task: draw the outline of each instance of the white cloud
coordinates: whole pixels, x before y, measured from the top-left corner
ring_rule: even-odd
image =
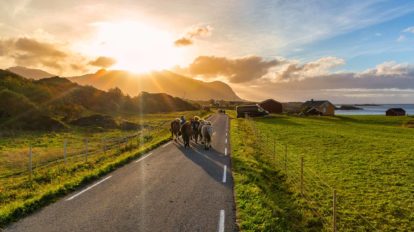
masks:
[[[280,82],[278,81],[283,81],[302,80],[307,78],[311,78],[325,75],[329,74],[332,68],[343,65],[345,64],[345,60],[337,57],[327,56],[329,57],[323,57],[314,61],[309,62],[302,64],[296,61],[287,61],[287,64],[277,70],[274,71],[274,77],[273,81]]]
[[[365,70],[365,71],[357,75],[359,77],[372,77],[374,76],[379,77],[377,76],[386,77],[408,77],[414,75],[414,65],[406,64],[401,64],[397,63],[394,61],[388,61],[378,65],[374,68]]]
[[[410,27],[409,27],[403,30],[403,32],[410,33],[414,33],[414,26]]]
[[[401,35],[397,38],[397,42],[402,42],[406,40],[406,37],[404,35]]]

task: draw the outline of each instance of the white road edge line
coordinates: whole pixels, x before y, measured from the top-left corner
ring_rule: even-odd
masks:
[[[225,141],[226,145],[228,141],[226,137]]]
[[[94,184],[90,186],[78,193],[66,199],[65,201],[69,201],[72,200],[82,194],[98,185],[111,178],[113,176],[109,176],[105,178]]]
[[[227,155],[227,147],[226,146],[224,153],[226,157]]]
[[[170,143],[171,145],[171,142],[169,142],[165,144],[161,147],[163,148],[167,147]]]
[[[227,166],[225,165],[224,164],[224,169],[222,182],[225,183],[226,183],[227,170]]]
[[[220,210],[220,214],[219,223],[218,232],[224,232],[224,228],[225,216],[225,212],[224,210]]]
[[[137,163],[143,160],[149,156],[152,155],[152,152],[142,157],[135,161],[135,163]]]

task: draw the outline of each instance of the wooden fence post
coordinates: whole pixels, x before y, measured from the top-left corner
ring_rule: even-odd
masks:
[[[64,142],[64,163],[66,166],[67,162],[67,139],[65,139]]]
[[[29,180],[31,183],[32,179],[32,147],[30,144],[29,151]]]
[[[336,232],[337,231],[336,218],[336,205],[337,201],[336,190],[335,188],[333,191],[333,212],[332,210],[333,214],[332,216],[333,218],[333,232]]]
[[[285,172],[287,175],[287,144],[285,144],[285,155],[284,164]]]
[[[88,140],[86,137],[84,141],[85,145],[85,162],[89,161],[88,160]]]
[[[106,143],[104,138],[102,138],[101,143],[102,143],[102,147],[104,155],[106,154]]]
[[[304,163],[304,159],[302,155],[301,158],[301,167],[300,186],[301,193],[303,196],[303,175]]]
[[[275,167],[277,163],[276,158],[276,142],[274,137],[273,140],[273,151],[274,157]]]

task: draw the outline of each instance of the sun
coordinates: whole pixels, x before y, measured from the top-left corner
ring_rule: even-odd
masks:
[[[96,27],[96,34],[92,40],[83,50],[92,56],[106,56],[116,59],[116,64],[111,68],[116,69],[121,69],[139,73],[170,68],[180,63],[183,55],[181,51],[175,47],[173,43],[174,39],[170,33],[158,29],[150,25],[134,21],[123,21],[121,22],[104,22],[94,23],[92,26]]]

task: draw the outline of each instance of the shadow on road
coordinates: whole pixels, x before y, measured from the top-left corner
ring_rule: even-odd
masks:
[[[199,166],[211,177],[216,181],[222,183],[223,172],[224,170],[224,165],[228,165],[227,159],[223,154],[212,148],[209,150],[204,150],[204,145],[200,144],[191,143],[191,148],[184,148],[181,143],[173,143],[183,155],[190,160]],[[229,166],[227,169],[227,183],[231,177]],[[231,186],[225,185],[229,188]]]

